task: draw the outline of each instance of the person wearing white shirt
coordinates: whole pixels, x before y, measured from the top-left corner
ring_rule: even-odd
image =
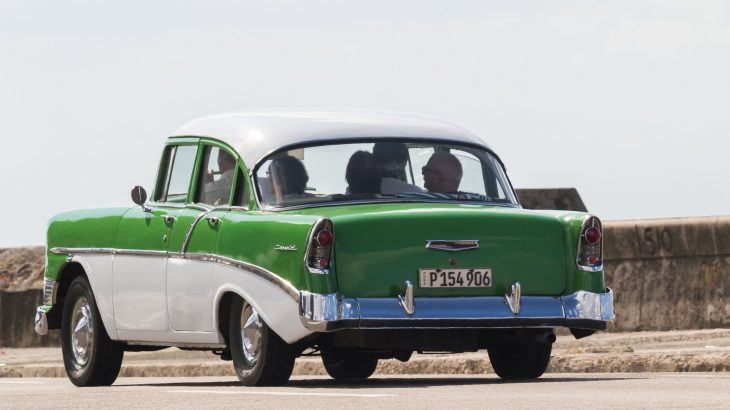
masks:
[[[219,151],[218,160],[218,164],[220,176],[217,180],[214,177],[215,172],[209,171],[206,173],[203,200],[202,202],[214,206],[224,204],[228,204],[230,197],[232,185],[233,175],[235,168],[235,159],[230,155],[223,151]]]
[[[379,167],[382,176],[381,183],[381,194],[396,194],[406,192],[425,192],[421,188],[407,182],[405,169],[408,159],[408,150],[404,143],[396,142],[377,142],[373,148],[373,155]]]

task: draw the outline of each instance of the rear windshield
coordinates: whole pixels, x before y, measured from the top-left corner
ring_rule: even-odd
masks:
[[[389,140],[387,141],[347,143],[311,146],[278,152],[270,156],[256,168],[255,177],[260,202],[265,207],[286,207],[330,202],[427,201],[469,201],[515,205],[516,201],[511,187],[500,163],[490,152],[475,147],[435,142],[422,142]]]

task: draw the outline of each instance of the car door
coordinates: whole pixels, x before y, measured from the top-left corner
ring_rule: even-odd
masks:
[[[167,299],[169,316],[172,329],[179,331],[216,332],[215,309],[213,303],[215,288],[214,276],[215,260],[210,257],[215,255],[219,228],[225,215],[229,212],[236,175],[242,175],[236,165],[236,157],[224,147],[211,144],[202,144],[200,166],[198,167],[192,203],[178,213],[178,218],[171,234],[170,249],[167,271]]]
[[[196,139],[177,145],[168,145],[165,150],[153,199],[148,208],[136,207],[127,211],[120,221],[113,260],[113,302],[116,328],[120,331],[166,331],[170,328],[166,299],[166,278],[167,258],[170,236],[178,223],[180,209],[185,207],[198,148]]]

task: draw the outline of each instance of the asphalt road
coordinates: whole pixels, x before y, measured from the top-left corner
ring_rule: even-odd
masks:
[[[551,374],[532,382],[504,382],[493,376],[454,376],[377,377],[359,383],[339,383],[324,377],[296,376],[284,387],[249,388],[240,386],[234,379],[217,377],[179,378],[121,378],[111,387],[77,388],[64,378],[30,378],[0,379],[0,409],[51,408],[55,409],[110,408],[136,409],[229,408],[334,408],[338,409],[389,408],[403,409],[534,408],[699,408],[730,409],[730,373],[658,373],[612,374]]]

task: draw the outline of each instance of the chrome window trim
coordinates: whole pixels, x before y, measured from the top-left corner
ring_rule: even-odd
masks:
[[[288,281],[280,277],[274,273],[262,267],[246,262],[227,257],[210,254],[198,253],[189,253],[183,254],[152,250],[132,250],[109,248],[74,248],[56,247],[49,250],[55,254],[63,254],[70,255],[72,260],[74,254],[103,254],[133,256],[152,257],[166,257],[172,259],[179,259],[217,263],[248,271],[263,279],[275,285],[286,293],[296,301],[299,301],[299,291]]]
[[[257,201],[257,205],[261,211],[268,212],[277,212],[312,208],[336,206],[372,204],[403,203],[410,203],[449,204],[490,206],[510,208],[522,209],[522,206],[517,204],[510,204],[487,202],[455,200],[430,199],[390,198],[384,198],[375,200],[359,200],[331,202],[321,202],[306,204],[301,204],[284,207],[274,207],[270,206],[264,207]]]
[[[269,151],[258,159],[249,170],[250,183],[253,189],[255,204],[259,210],[275,212],[328,206],[360,204],[387,203],[393,202],[420,203],[478,204],[489,206],[501,206],[513,208],[522,208],[508,175],[504,164],[499,156],[488,146],[462,141],[457,141],[441,138],[414,138],[393,136],[391,137],[369,137],[345,138],[303,141],[280,146]],[[383,200],[363,200],[336,202],[320,202],[309,204],[300,204],[282,207],[264,206],[261,201],[259,186],[256,182],[256,176],[255,172],[268,158],[277,153],[294,149],[329,145],[352,144],[360,142],[369,142],[374,140],[381,141],[396,140],[400,141],[438,143],[449,145],[464,146],[484,150],[495,158],[502,168],[513,197],[514,203],[507,204],[488,202],[434,199],[418,199],[392,198],[397,200],[393,201],[389,199]]]
[[[165,173],[165,180],[163,185],[162,196],[158,199],[164,198],[166,203],[170,179],[171,177],[172,167],[176,156],[178,145],[173,145],[171,149],[171,154],[167,165],[167,169]]]

